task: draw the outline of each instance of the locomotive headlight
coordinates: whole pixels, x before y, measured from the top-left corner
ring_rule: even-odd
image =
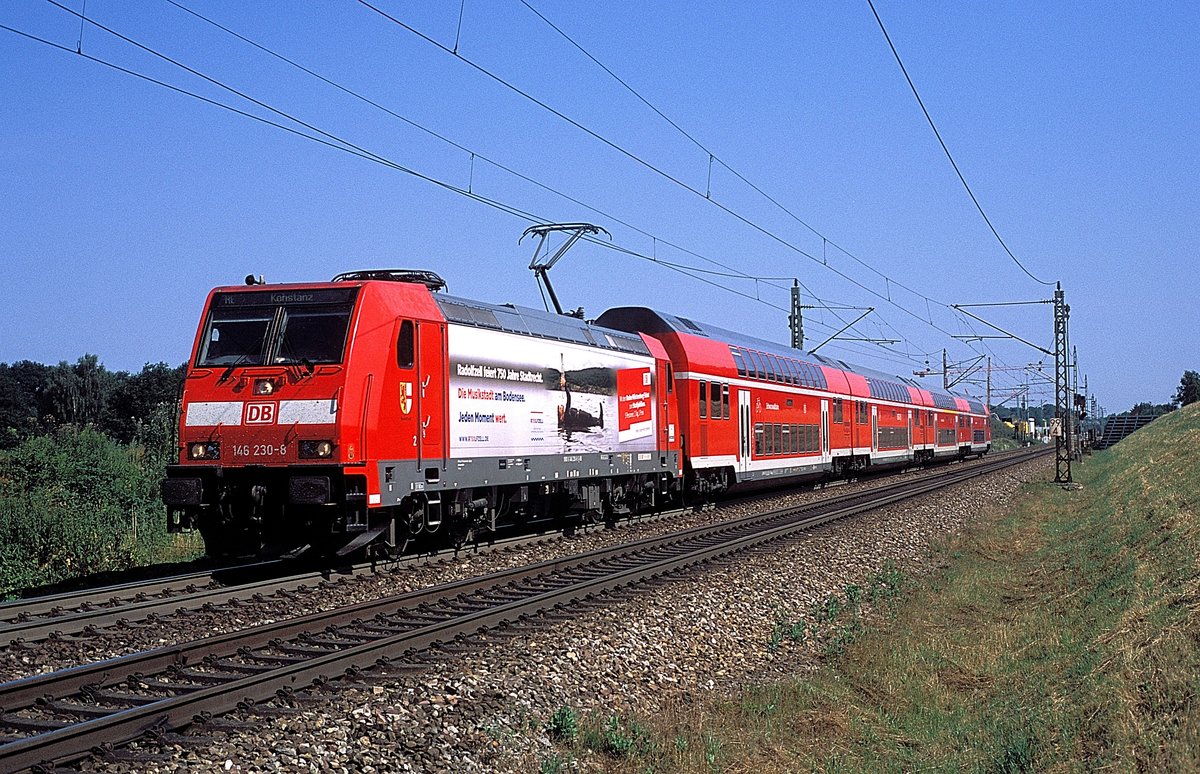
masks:
[[[334,446],[333,441],[325,440],[305,440],[300,442],[299,447],[299,457],[303,459],[323,459],[332,457]]]
[[[275,382],[271,379],[255,379],[253,387],[253,393],[256,395],[270,395],[274,393],[275,389]]]
[[[188,444],[188,458],[192,460],[211,460],[220,459],[220,446],[219,442],[208,441],[210,442],[196,442]]]

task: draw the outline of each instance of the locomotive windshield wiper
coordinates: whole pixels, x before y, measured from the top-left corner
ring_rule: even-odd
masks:
[[[289,369],[295,368],[297,374],[297,378],[301,379],[312,376],[315,369],[311,361],[305,355],[297,358],[295,350],[285,332],[283,332],[279,344],[279,348],[286,356],[290,362],[287,364]]]
[[[217,384],[221,384],[231,377],[236,367],[243,364],[249,358],[249,353],[244,353],[228,366],[217,381]]]

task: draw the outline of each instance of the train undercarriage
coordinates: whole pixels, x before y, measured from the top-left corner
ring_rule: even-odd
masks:
[[[609,478],[585,479],[415,492],[393,506],[368,508],[365,476],[343,475],[339,469],[305,470],[302,476],[286,468],[214,468],[201,471],[194,467],[170,473],[163,485],[163,499],[167,504],[169,532],[200,531],[209,557],[295,557],[303,555],[349,555],[364,549],[377,556],[397,555],[416,549],[440,546],[458,546],[508,532],[528,531],[541,524],[558,528],[589,522],[613,522],[625,516],[651,514],[680,504],[680,481],[669,473],[640,474]]]

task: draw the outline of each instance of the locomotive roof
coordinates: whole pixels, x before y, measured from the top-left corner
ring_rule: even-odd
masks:
[[[649,356],[651,352],[639,336],[617,330],[595,325],[578,318],[510,304],[493,304],[439,293],[432,295],[447,320],[456,323],[517,334],[572,342],[590,346]]]
[[[895,383],[925,390],[932,395],[937,406],[958,411],[954,398],[958,397],[967,401],[973,411],[981,414],[986,413],[982,403],[973,399],[927,389],[913,379],[851,364],[845,361],[810,353],[680,316],[674,315],[643,307],[618,307],[607,311],[596,319],[598,323],[611,325],[630,324],[648,333],[673,332],[708,338],[735,346],[789,358],[805,360],[860,375],[874,381]]]

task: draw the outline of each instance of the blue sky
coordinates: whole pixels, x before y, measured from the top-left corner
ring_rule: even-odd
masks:
[[[621,247],[671,263],[727,273],[696,254],[753,277],[797,278],[808,288],[804,302],[877,307],[855,333],[903,340],[886,351],[872,344],[832,342],[821,353],[906,375],[949,348],[952,362],[992,353],[996,365],[1020,366],[1045,357],[1013,341],[962,342],[947,336],[986,332],[940,304],[1047,299],[1052,290],[1030,280],[1004,255],[961,186],[902,77],[867,3],[529,2],[720,159],[790,210],[785,214],[717,163],[709,180],[709,156],[624,89],[516,0],[467,0],[444,2],[375,5],[460,54],[757,225],[757,229],[597,140],[359,3],[178,2],[469,149],[458,150],[231,37],[164,0],[88,0],[86,16],[305,122],[407,168],[551,220],[596,222]],[[522,220],[382,164],[349,155],[125,75],[76,55],[80,20],[42,0],[22,0],[0,5],[0,24],[62,44],[69,54],[0,30],[0,360],[69,361],[93,351],[113,370],[186,359],[207,289],[261,273],[271,281],[324,280],[346,269],[387,266],[426,267],[443,275],[455,295],[541,307]],[[961,169],[1007,244],[1037,277],[1062,281],[1072,310],[1071,336],[1092,391],[1111,412],[1170,399],[1184,369],[1200,369],[1197,213],[1200,7],[1193,3],[879,3],[875,5]],[[645,305],[786,342],[787,281],[706,276],[733,293],[627,253],[581,243],[552,272],[564,306],[584,306],[590,318],[615,305]],[[259,115],[271,114],[88,24],[81,51]],[[980,315],[1045,346],[1053,344],[1049,306],[979,310]],[[831,311],[813,311],[805,328],[810,348],[842,326]],[[482,155],[601,211],[603,216],[495,168]],[[995,391],[1003,396],[1021,377],[997,370]],[[935,303],[883,280],[882,273]]]

